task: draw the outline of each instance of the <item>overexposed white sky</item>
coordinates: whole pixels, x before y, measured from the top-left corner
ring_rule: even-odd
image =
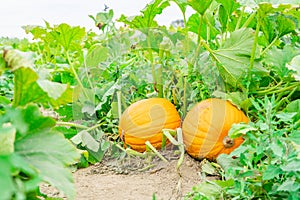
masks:
[[[115,15],[115,19],[119,18],[121,14],[125,14],[127,16],[131,16],[139,14],[142,9],[146,6],[146,4],[151,2],[151,0],[0,0],[1,9],[0,10],[0,36],[9,37],[27,37],[24,30],[21,27],[25,25],[44,25],[44,20],[49,22],[52,26],[54,24],[67,23],[76,26],[80,26],[95,30],[93,20],[88,17],[88,15],[95,15],[99,12],[102,12],[105,4],[110,8],[114,10]],[[166,8],[161,16],[156,18],[160,25],[169,25],[173,21],[182,18],[179,8],[172,2],[170,7]]]

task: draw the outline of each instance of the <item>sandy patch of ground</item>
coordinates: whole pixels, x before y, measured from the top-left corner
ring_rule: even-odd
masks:
[[[195,160],[186,154],[184,160],[178,171],[176,168],[178,160],[178,155],[171,150],[161,152],[168,161],[168,163],[155,156],[150,160],[132,156],[124,158],[121,160],[110,158],[105,158],[102,162],[95,165],[92,165],[87,168],[77,170],[74,174],[75,185],[76,189],[76,200],[100,200],[104,199],[111,200],[178,200],[184,199],[185,194],[192,191],[192,187],[198,184],[202,181],[201,174],[201,163]],[[61,194],[51,191],[51,187],[47,188],[41,188],[52,196],[58,197]],[[214,179],[219,178],[214,176],[209,179]],[[154,194],[156,198],[153,198]]]

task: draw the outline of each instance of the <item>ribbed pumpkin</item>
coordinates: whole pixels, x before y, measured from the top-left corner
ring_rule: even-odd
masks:
[[[228,137],[228,132],[233,124],[243,122],[247,123],[249,121],[245,114],[235,106],[228,101],[214,98],[202,101],[194,106],[187,114],[184,120],[182,128],[183,132],[183,138],[185,147],[188,154],[197,159],[206,158],[212,160],[216,159],[218,155],[223,153],[228,154],[236,148],[243,142],[243,138],[237,138],[233,140]]]
[[[119,132],[120,136],[126,145],[128,145],[133,149],[140,152],[144,152],[146,148],[145,142],[148,140],[155,148],[161,148],[162,142],[162,129],[175,129],[180,127],[181,120],[179,115],[175,107],[172,103],[167,100],[163,98],[151,98],[138,101],[134,103],[127,108],[122,115],[120,119],[119,128]]]

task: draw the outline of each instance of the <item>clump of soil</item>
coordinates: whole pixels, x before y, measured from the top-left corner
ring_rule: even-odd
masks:
[[[135,200],[139,199],[146,200],[150,200],[154,199],[153,196],[155,196],[157,200],[175,200],[184,199],[185,194],[192,191],[192,187],[203,181],[201,169],[201,163],[186,155],[182,164],[178,170],[176,168],[179,157],[175,150],[169,149],[160,153],[169,161],[167,163],[156,156],[152,156],[149,158],[142,158],[134,156],[127,156],[120,160],[106,156],[102,162],[92,165],[87,168],[77,170],[74,174],[75,185],[76,189],[76,200],[93,200],[98,199],[121,200]],[[43,186],[40,190],[55,197],[62,196],[50,187]],[[210,179],[215,179],[219,177],[213,175]]]

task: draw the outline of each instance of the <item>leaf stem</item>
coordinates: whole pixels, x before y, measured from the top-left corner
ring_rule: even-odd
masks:
[[[243,6],[241,11],[240,15],[236,24],[235,30],[238,30],[240,26],[241,21],[244,15],[245,7],[246,6]]]
[[[295,87],[287,96],[281,99],[275,107],[276,111],[284,102],[284,101],[288,101],[289,98],[297,91],[297,87]]]
[[[86,129],[86,131],[91,131],[101,126],[107,122],[103,122],[95,125],[91,127],[88,127],[84,125],[74,123],[70,122],[66,122],[58,121],[57,120],[56,125],[61,126],[68,126],[82,129]]]
[[[255,92],[257,94],[264,95],[278,93],[284,92],[292,89],[297,88],[297,90],[299,89],[300,91],[300,82],[295,82],[295,83],[289,86],[276,90],[273,89],[277,87],[277,86],[271,88],[263,91],[259,91]]]
[[[168,160],[161,155],[157,150],[157,149],[154,148],[152,144],[148,141],[145,142],[145,143],[147,147],[148,147],[161,159],[165,162],[168,163]]]
[[[254,12],[253,12],[243,25],[242,28],[247,28],[256,15],[258,13]]]
[[[122,113],[122,108],[121,95],[121,91],[117,91],[117,95],[118,109],[118,115],[119,121],[120,121]]]
[[[250,64],[248,72],[247,81],[247,95],[248,93],[252,77],[252,72],[254,65],[255,56],[257,47],[258,39],[260,28],[260,17],[259,12],[257,16],[257,21],[255,33],[253,47],[252,45],[252,50],[250,60]]]
[[[271,91],[273,91],[281,85],[282,85],[283,82],[282,81],[280,82],[276,85],[272,87],[268,87],[268,89],[259,91],[255,91],[256,94],[265,94]]]
[[[57,120],[56,125],[61,126],[67,126],[83,129],[87,129],[90,128],[84,125],[74,123],[70,122],[66,122],[58,121]]]
[[[183,96],[183,114],[182,119],[186,116],[187,110],[187,76],[185,76],[183,77],[184,81]]]
[[[68,62],[70,66],[70,68],[75,77],[75,78],[77,81],[84,94],[87,99],[89,99],[89,97],[86,92],[83,85],[81,80],[80,80],[78,75],[76,71],[70,58],[69,52],[67,51],[66,50],[66,54]]]
[[[154,86],[154,90],[156,91],[156,87],[157,81],[155,70],[153,55],[151,44],[150,33],[149,29],[148,27],[147,41],[148,47],[147,49],[149,54],[150,66],[151,64],[152,77]]]
[[[104,121],[102,122],[97,124],[85,130],[87,131],[88,131],[88,132],[93,130],[101,126],[107,122]]]
[[[261,55],[264,55],[274,44],[278,39],[278,36],[276,36],[270,44],[262,51]]]
[[[202,43],[201,41],[202,39],[201,34],[201,30],[203,22],[203,17],[204,16],[200,15],[200,21],[198,29],[198,34],[197,43],[198,43],[196,51],[191,65],[188,65],[194,67],[194,65],[196,62],[198,56],[200,52]]]
[[[163,98],[164,94],[163,96],[163,73],[162,75],[163,67],[163,63],[162,59],[163,59],[164,50],[162,49],[159,50],[162,55],[160,57],[160,64],[157,70],[157,83],[158,97]]]
[[[213,51],[209,46],[204,40],[201,40],[201,43],[204,48],[208,51],[215,61],[216,61],[221,64],[221,62],[215,55]]]

